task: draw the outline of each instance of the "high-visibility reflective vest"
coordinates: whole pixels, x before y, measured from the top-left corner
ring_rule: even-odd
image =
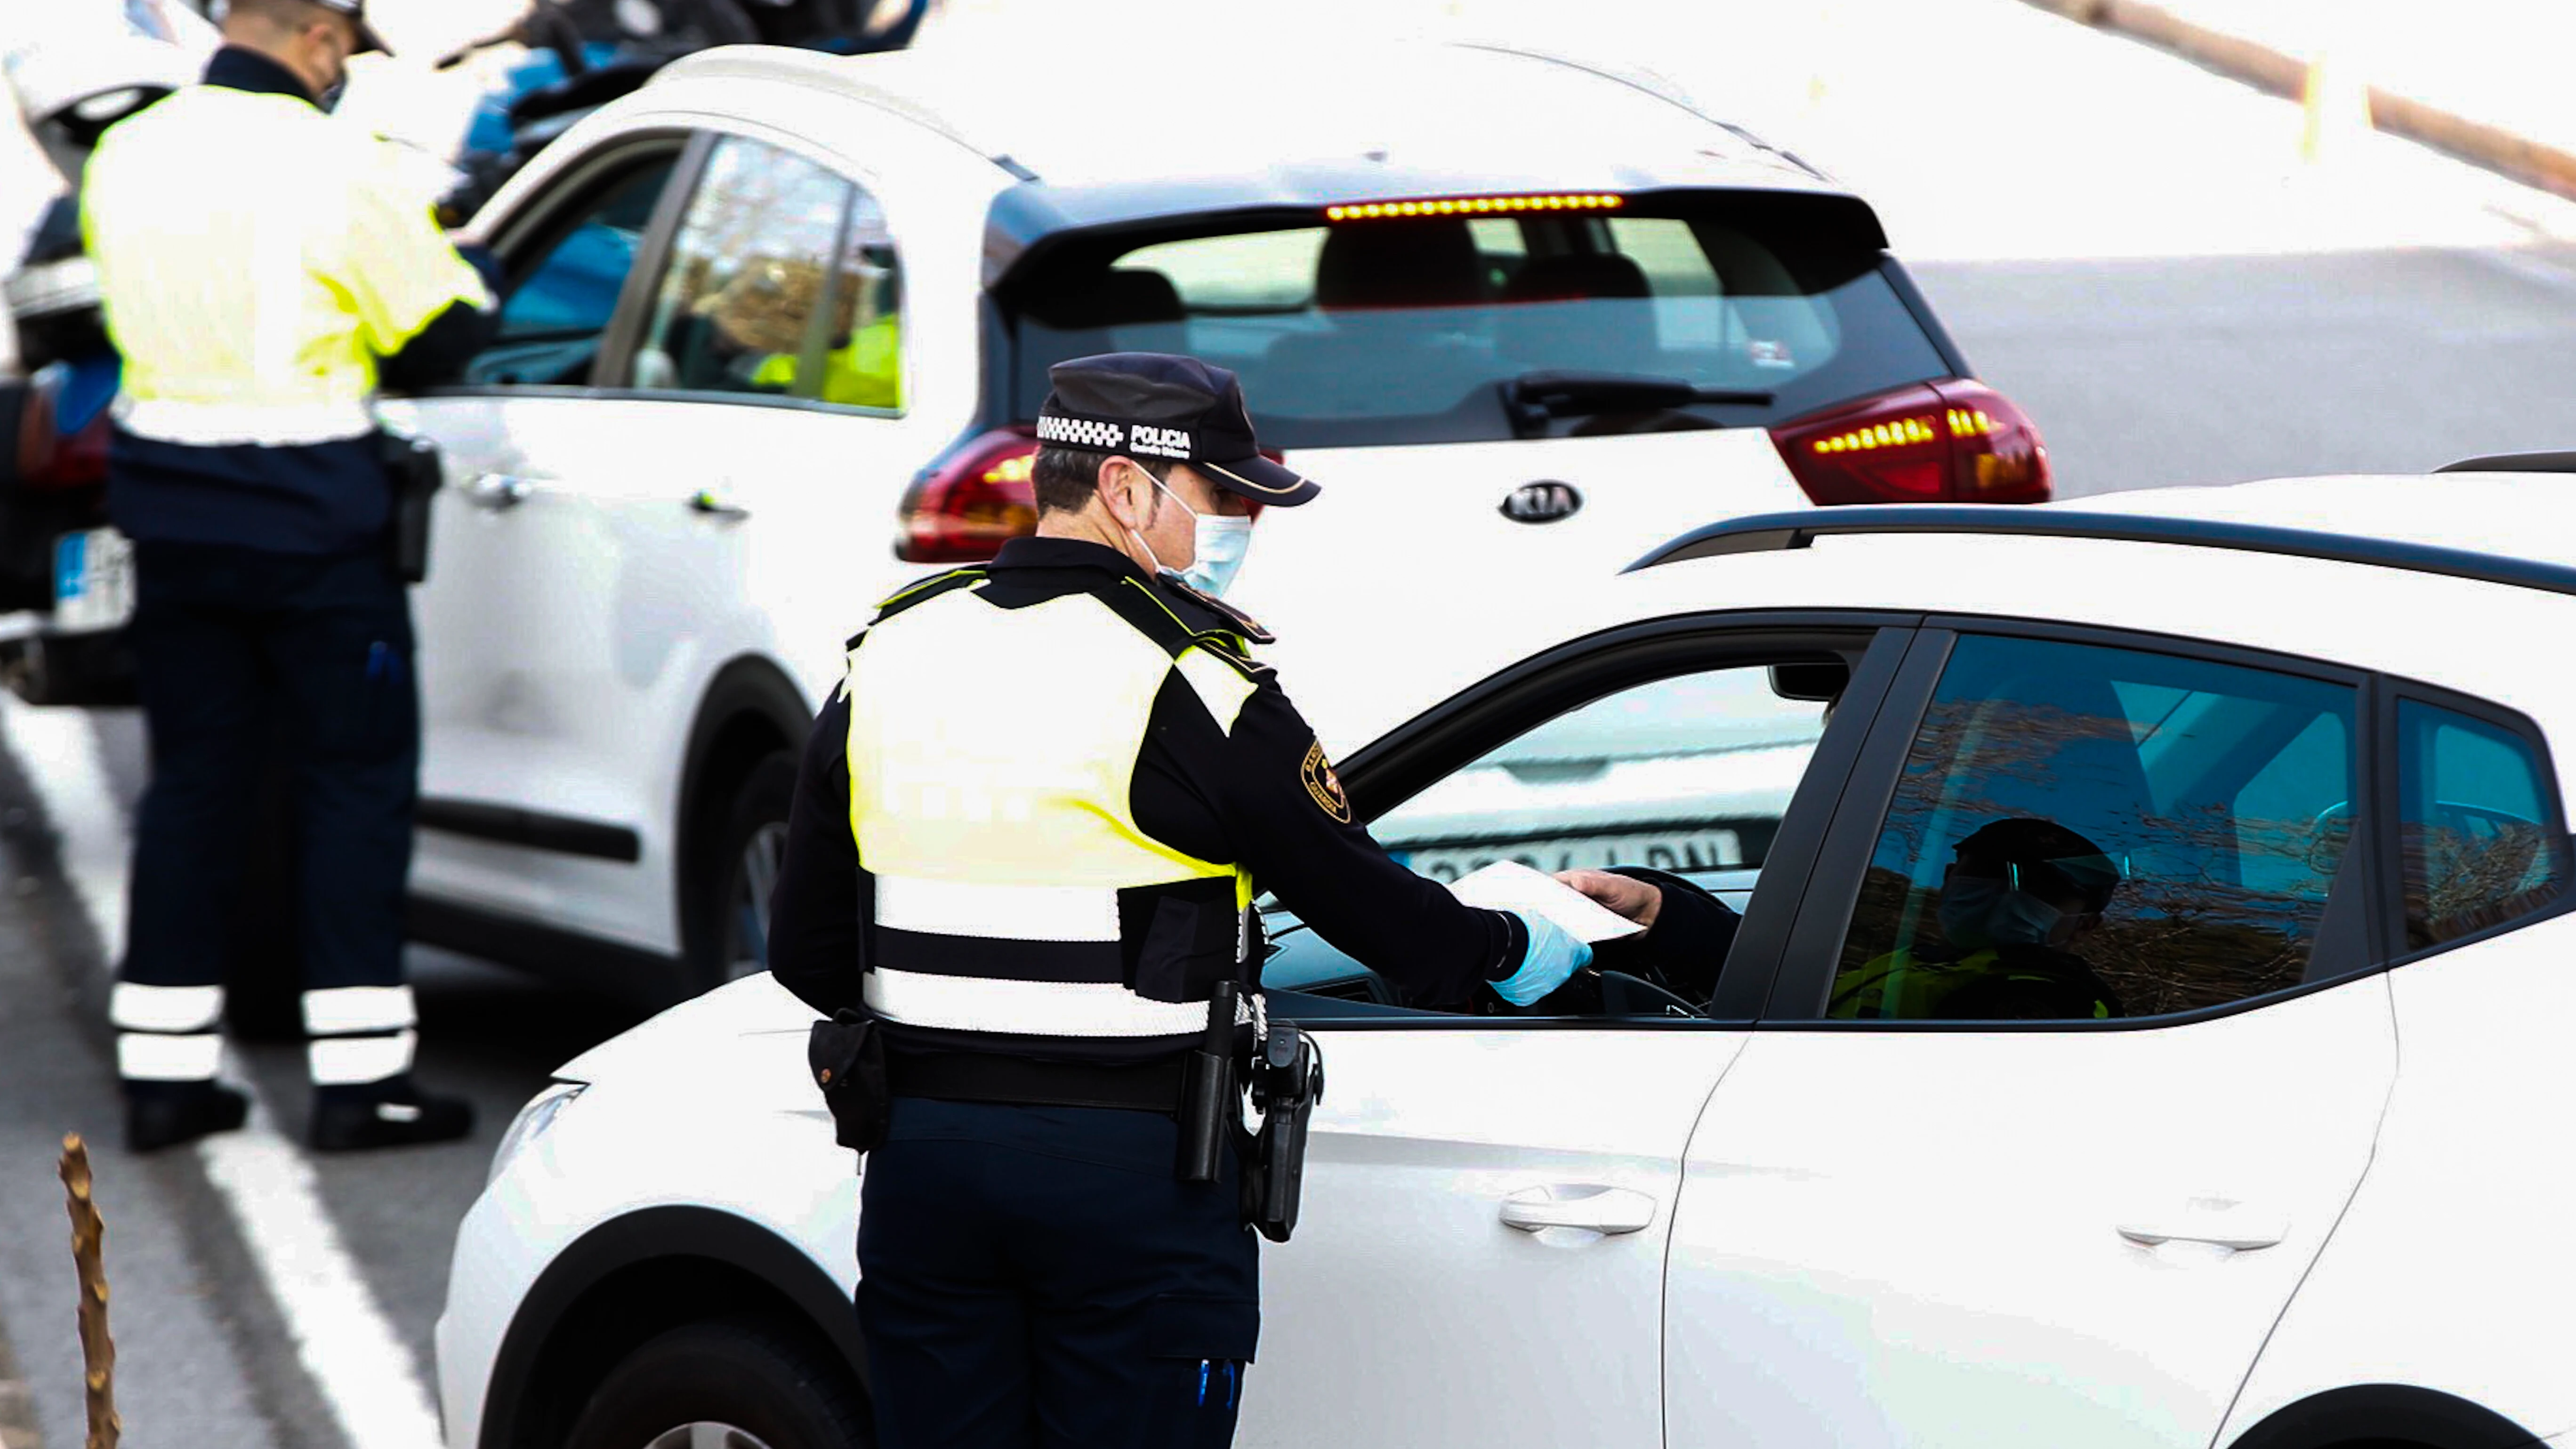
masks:
[[[453,304],[490,305],[481,277],[454,249],[387,144],[296,97],[214,85],[189,87],[108,130],[86,166],[81,192],[83,231],[111,337],[125,361],[119,424],[138,437],[191,445],[286,447],[362,437],[371,432],[377,356],[397,352]]]
[[[1195,635],[1140,582],[1124,578],[1103,592],[1073,592],[1008,609],[985,598],[980,570],[947,574],[893,599],[848,654],[850,822],[868,889],[862,930],[865,999],[879,1017],[904,1026],[1006,1038],[1122,1039],[1143,1048],[1200,1033],[1216,979],[1248,980],[1250,876],[1232,862],[1198,859],[1151,837],[1137,824],[1129,797],[1136,763],[1159,707],[1203,709],[1227,725],[1256,690],[1248,664],[1214,638]]]
[[[2121,1014],[2116,1000],[2073,956],[2038,949],[2010,954],[1989,946],[1951,961],[1925,960],[1904,949],[1890,952],[1837,975],[1825,1014],[1833,1018],[1905,1020],[1956,1019],[1986,1016],[1997,998],[2018,995],[2026,1007],[2046,1002],[2056,1019],[2104,1019]]]

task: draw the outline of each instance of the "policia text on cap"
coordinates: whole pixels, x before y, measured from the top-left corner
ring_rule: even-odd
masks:
[[[152,743],[152,778],[138,816],[127,955],[111,1002],[134,1149],[161,1147],[242,1124],[245,1098],[217,1081],[225,924],[242,879],[241,823],[252,816],[268,720],[283,724],[291,757],[315,1146],[338,1148],[457,1138],[471,1127],[468,1105],[413,1088],[414,1008],[402,975],[402,921],[419,743],[411,626],[395,540],[419,537],[427,500],[416,466],[395,477],[369,407],[378,380],[442,381],[488,336],[487,280],[451,246],[381,141],[322,112],[352,53],[376,47],[357,0],[232,0],[206,77],[109,129],[85,169],[78,204],[110,334],[124,362],[108,475],[111,520],[135,542],[136,610],[129,632]]]
[[[1471,908],[1389,858],[1354,817],[1312,730],[1250,646],[1269,637],[1209,594],[1231,579],[1256,505],[1301,506],[1317,486],[1259,454],[1234,374],[1183,356],[1115,353],[1056,365],[1039,426],[1037,537],[1010,542],[991,565],[945,574],[895,596],[850,648],[848,681],[822,714],[803,762],[769,940],[773,974],[818,1011],[864,1010],[884,1046],[890,1109],[863,1178],[858,1303],[883,1446],[940,1445],[1213,1445],[1229,1441],[1259,1323],[1255,1239],[1239,1210],[1239,1164],[1229,1141],[1210,1183],[1181,1181],[1183,1067],[1208,1031],[1211,996],[1257,993],[1256,888],[1274,891],[1322,936],[1417,999],[1452,1003],[1486,990],[1526,1004],[1580,968],[1588,950],[1547,921]]]

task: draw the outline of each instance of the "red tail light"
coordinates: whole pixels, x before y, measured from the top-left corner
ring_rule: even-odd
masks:
[[[991,559],[1005,541],[1032,533],[1037,518],[1029,474],[1039,445],[1033,434],[1014,429],[984,433],[952,449],[917,475],[902,501],[895,553],[900,560],[917,563],[977,562]]]
[[[22,409],[16,434],[15,476],[20,487],[42,490],[67,490],[101,484],[105,480],[111,428],[109,415],[102,407],[67,436],[59,430],[63,377],[58,368],[40,369],[18,400]]]
[[[2016,405],[1981,383],[1962,379],[1908,386],[1771,427],[1770,432],[1793,476],[1815,503],[1962,502],[2024,503],[2048,501],[2052,492],[2046,448],[2035,425]]]

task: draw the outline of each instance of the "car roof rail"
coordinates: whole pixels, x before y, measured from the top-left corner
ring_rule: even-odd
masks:
[[[2576,473],[2576,451],[2542,451],[2478,456],[2450,463],[2436,469],[2435,473],[2483,472],[2533,473]]]
[[[1622,570],[1631,573],[1665,564],[1722,555],[1803,549],[1826,535],[2015,535],[2150,543],[2323,559],[2515,586],[2576,596],[2576,567],[2430,544],[2249,523],[1986,505],[1866,505],[1747,516],[1712,524],[1671,540]]]

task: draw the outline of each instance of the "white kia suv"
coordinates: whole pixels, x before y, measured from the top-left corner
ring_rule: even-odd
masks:
[[[1321,505],[1264,519],[1239,600],[1281,624],[1286,668],[1400,635],[1433,652],[1460,635],[1514,629],[1563,581],[1606,576],[1661,539],[1718,513],[1898,499],[2027,502],[2048,495],[2046,458],[2028,418],[1971,377],[1857,196],[1653,86],[1544,57],[1472,47],[1403,45],[1345,58],[1328,106],[1192,108],[1186,125],[1144,121],[1126,106],[1063,103],[1064,65],[1052,55],[921,51],[855,59],[744,47],[688,57],[549,145],[469,226],[507,266],[500,339],[456,386],[386,404],[388,418],[438,442],[448,468],[428,583],[417,593],[426,745],[412,921],[419,937],[667,1002],[756,967],[797,745],[877,600],[928,568],[979,559],[1030,525],[1030,428],[1053,361],[1108,350],[1184,350],[1240,372],[1262,437],[1327,486]]]
[[[1294,683],[1327,735],[1370,742],[1342,770],[1355,804],[1434,876],[1504,853],[1547,865],[1655,859],[1742,904],[1732,942],[1675,943],[1656,981],[1598,973],[1526,1012],[1446,1015],[1397,1006],[1362,967],[1271,910],[1269,1008],[1312,1029],[1328,1063],[1297,1235],[1264,1263],[1265,1328],[1238,1439],[1243,1445],[1958,1446],[1962,1449],[2479,1449],[2576,1440],[2576,1389],[2553,1322],[2576,1294],[2576,1160],[2560,1149],[2567,978],[2576,929],[2561,747],[2576,736],[2576,679],[2533,644],[2576,632],[2576,505],[2558,482],[2472,474],[2268,483],[2017,510],[1936,507],[1784,512],[1705,527],[1556,602],[1546,635],[1449,630],[1440,649],[1319,661]],[[623,1448],[681,1430],[776,1449],[868,1442],[864,1364],[851,1305],[858,1176],[803,1069],[808,1010],[763,975],[709,992],[574,1060],[513,1125],[460,1232],[436,1348],[452,1449]],[[2002,820],[2067,843],[2027,862],[2019,936],[1950,877],[1960,842]],[[1991,984],[2086,983],[2074,1010],[2063,991],[1953,991],[1980,974]]]

